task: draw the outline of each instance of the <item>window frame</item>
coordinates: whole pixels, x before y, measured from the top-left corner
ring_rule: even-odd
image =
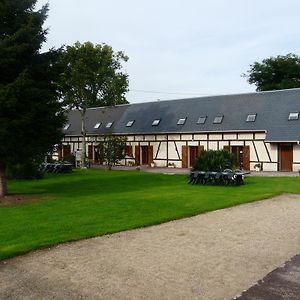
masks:
[[[221,124],[223,122],[224,116],[225,115],[217,115],[219,116],[215,116],[213,122],[213,124]],[[220,118],[220,121],[217,120]]]
[[[183,118],[179,118],[177,122],[177,125],[182,125],[180,126],[184,125],[187,119],[187,117]]]

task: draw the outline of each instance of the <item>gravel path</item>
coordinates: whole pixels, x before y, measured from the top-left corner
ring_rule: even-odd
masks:
[[[204,299],[229,299],[240,294],[273,270],[295,255],[300,252],[300,195],[282,195],[272,199],[246,204],[156,226],[61,245],[50,249],[33,252],[26,255],[0,262],[0,299]]]

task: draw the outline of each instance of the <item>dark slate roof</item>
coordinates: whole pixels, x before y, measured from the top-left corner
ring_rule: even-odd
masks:
[[[300,112],[300,89],[290,89],[288,90],[273,91],[241,94],[215,96],[196,98],[162,101],[123,105],[114,107],[100,108],[94,108],[87,111],[86,127],[88,134],[100,134],[111,132],[118,134],[133,134],[172,133],[228,132],[243,131],[267,131],[267,141],[300,141],[300,120],[288,121],[289,112]],[[70,111],[69,118],[70,128],[64,132],[67,135],[80,135],[80,119],[77,111]],[[257,114],[256,122],[246,122],[247,114]],[[214,124],[213,121],[216,116],[224,116],[221,124]],[[205,124],[195,124],[200,116],[207,117]],[[179,118],[186,118],[185,125],[176,125]],[[153,119],[161,119],[159,126],[152,126]],[[105,128],[104,124],[114,121],[113,127],[110,129]],[[103,122],[98,130],[92,127],[98,122]],[[135,121],[132,127],[126,127],[127,122],[131,120]]]

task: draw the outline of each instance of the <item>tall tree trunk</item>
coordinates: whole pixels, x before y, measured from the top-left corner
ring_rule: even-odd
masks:
[[[6,181],[5,172],[5,166],[1,164],[0,165],[0,197],[4,197],[6,195],[7,191]]]
[[[82,144],[81,161],[81,168],[86,168],[86,137],[85,120],[85,116],[86,110],[85,108],[80,111],[81,117],[81,126]]]

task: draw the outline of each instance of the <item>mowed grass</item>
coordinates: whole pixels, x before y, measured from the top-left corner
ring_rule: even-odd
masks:
[[[33,250],[63,242],[112,233],[134,228],[158,224],[166,221],[194,215],[243,203],[267,198],[283,193],[300,193],[300,177],[247,177],[245,186],[233,187],[188,185],[185,175],[174,175],[154,174],[135,171],[76,170],[75,172],[68,174],[47,175],[45,179],[32,181],[10,181],[8,185],[10,194],[31,194],[41,199],[11,206],[0,205],[0,260]]]

